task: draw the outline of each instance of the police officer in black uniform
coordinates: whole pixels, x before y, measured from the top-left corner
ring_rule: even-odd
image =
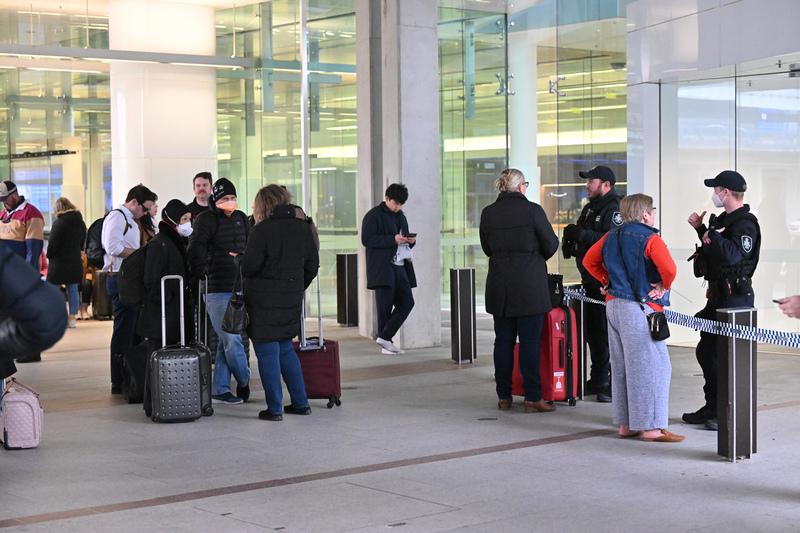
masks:
[[[619,208],[620,197],[614,188],[616,179],[612,170],[605,166],[596,166],[587,172],[579,172],[580,176],[587,180],[586,187],[590,201],[583,209],[576,224],[567,225],[563,230],[562,251],[565,258],[575,257],[583,285],[589,297],[600,300],[605,300],[600,291],[601,284],[583,268],[582,261],[589,248],[594,244],[610,229],[623,223]],[[597,304],[587,304],[584,308],[584,321],[585,333],[591,355],[591,365],[590,380],[587,385],[589,394],[597,394],[597,402],[611,402],[610,367],[607,326],[605,306]]]
[[[697,232],[702,244],[693,257],[695,276],[704,278],[707,283],[707,302],[705,308],[695,315],[700,318],[716,320],[716,309],[734,307],[751,307],[754,303],[754,294],[751,280],[758,264],[761,239],[759,222],[742,199],[747,188],[745,179],[736,171],[727,170],[718,174],[715,178],[703,180],[706,187],[713,187],[712,200],[716,208],[724,207],[725,212],[718,216],[710,215],[708,228],[703,222],[705,211],[700,214],[692,213],[687,221]],[[717,335],[701,332],[701,339],[696,348],[696,356],[704,375],[705,405],[695,412],[682,414],[683,421],[690,424],[705,424],[706,429],[717,430]]]

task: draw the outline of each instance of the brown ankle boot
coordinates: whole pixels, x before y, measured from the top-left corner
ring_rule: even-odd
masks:
[[[512,399],[500,399],[498,402],[498,409],[503,410],[510,410],[511,408],[512,403]]]
[[[537,412],[550,412],[555,411],[555,406],[543,400],[535,401],[536,402],[525,400],[524,403],[524,411],[528,413],[536,411]]]

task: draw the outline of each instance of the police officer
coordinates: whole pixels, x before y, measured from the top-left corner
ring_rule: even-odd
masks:
[[[751,307],[754,303],[754,295],[751,280],[758,263],[761,240],[760,228],[757,220],[743,200],[747,187],[745,179],[736,171],[727,170],[718,174],[715,178],[703,180],[706,187],[713,187],[712,200],[714,206],[726,210],[720,216],[710,215],[708,227],[702,222],[706,211],[700,214],[692,213],[687,221],[697,232],[702,244],[694,256],[694,269],[696,277],[703,277],[707,283],[707,304],[695,317],[716,320],[716,309],[732,307]],[[695,412],[682,414],[683,421],[690,424],[705,424],[707,429],[717,430],[717,335],[701,332],[701,339],[696,348],[696,356],[704,375],[705,404]]]
[[[583,209],[576,224],[567,225],[563,231],[562,252],[566,259],[574,255],[587,296],[600,300],[605,300],[600,291],[600,283],[586,271],[582,264],[584,256],[591,246],[597,242],[612,227],[621,226],[623,222],[619,209],[620,197],[614,188],[616,179],[611,169],[605,166],[596,166],[587,172],[579,172],[580,177],[587,180],[586,186],[589,202]],[[597,402],[611,403],[610,366],[605,306],[597,304],[587,304],[584,308],[584,321],[585,333],[591,355],[591,366],[590,379],[587,385],[588,393],[597,395]]]

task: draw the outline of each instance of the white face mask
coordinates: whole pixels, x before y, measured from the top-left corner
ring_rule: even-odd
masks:
[[[720,208],[724,207],[724,203],[723,202],[715,191],[713,193],[712,191],[711,199],[715,207]]]
[[[177,230],[178,234],[184,237],[188,237],[193,233],[193,228],[190,222],[185,223],[177,226]]]

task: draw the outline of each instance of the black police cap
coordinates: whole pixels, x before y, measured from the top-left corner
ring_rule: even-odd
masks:
[[[745,192],[747,188],[746,182],[742,175],[735,171],[731,170],[726,170],[719,173],[715,178],[703,180],[706,187],[719,187],[726,188],[732,191],[741,192]]]
[[[579,176],[587,180],[594,179],[599,179],[602,181],[607,181],[614,185],[616,181],[615,175],[609,167],[601,165],[598,165],[586,172],[582,171],[579,172]]]

